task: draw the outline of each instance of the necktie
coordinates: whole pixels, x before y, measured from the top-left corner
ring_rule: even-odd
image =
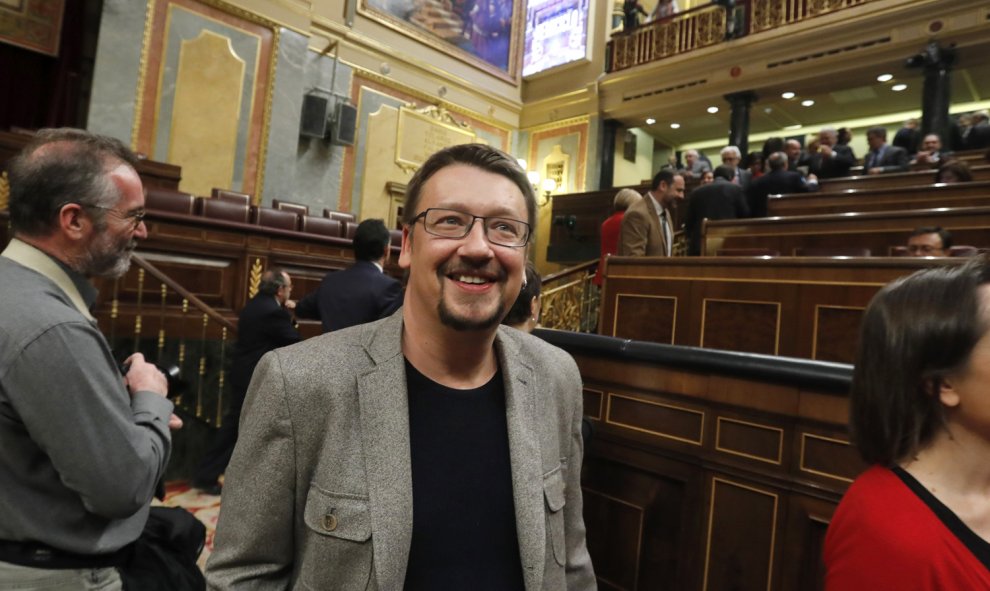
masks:
[[[666,211],[662,211],[660,216],[662,233],[665,247],[665,255],[670,256],[672,247],[670,234]]]

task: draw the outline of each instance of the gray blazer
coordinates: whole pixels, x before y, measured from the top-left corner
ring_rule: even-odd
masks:
[[[240,426],[240,438],[227,471],[214,550],[206,569],[210,589],[400,590],[404,582],[412,530],[412,495],[406,379],[401,344],[402,308],[387,319],[323,335],[267,354],[260,362],[252,380]],[[517,529],[526,591],[596,589],[596,582],[585,542],[580,482],[582,395],[580,376],[573,359],[563,351],[518,330],[500,327],[494,344],[504,380]]]

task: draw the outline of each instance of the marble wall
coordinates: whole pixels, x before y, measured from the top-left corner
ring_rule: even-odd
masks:
[[[136,95],[140,70],[140,63],[146,16],[147,4],[146,0],[104,0],[97,51],[87,128],[91,131],[111,136],[130,144],[135,120]]]

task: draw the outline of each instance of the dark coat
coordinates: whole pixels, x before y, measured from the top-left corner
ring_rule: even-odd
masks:
[[[821,152],[809,154],[807,163],[809,167],[809,173],[815,174],[819,178],[835,178],[848,176],[850,168],[856,164],[856,160],[852,151],[848,146],[840,145],[836,145],[832,147],[833,153],[830,158],[824,158]]]
[[[700,255],[701,237],[703,219],[716,220],[742,218],[749,216],[749,209],[747,205],[744,192],[742,188],[729,182],[718,179],[714,183],[696,188],[691,194],[687,201],[686,215],[684,220],[685,232],[688,238],[688,254],[694,256]]]
[[[299,301],[296,308],[296,315],[301,318],[320,319],[325,333],[380,319],[390,315],[402,305],[404,293],[401,283],[396,279],[381,272],[375,264],[369,261],[358,261],[347,270],[330,272],[323,279],[317,291],[309,294]]]
[[[797,172],[786,170],[773,171],[753,180],[746,192],[748,208],[752,217],[766,217],[768,213],[768,195],[787,194],[808,192],[809,188],[803,176]]]
[[[877,162],[873,151],[868,152],[864,160],[864,172],[868,172],[872,168],[881,168],[883,173],[902,172],[908,170],[910,157],[908,153],[905,149],[891,145],[885,145],[883,152]]]
[[[298,332],[293,326],[292,317],[279,303],[274,296],[259,293],[246,304],[239,315],[236,347],[231,369],[231,384],[235,393],[242,393],[246,391],[255,368],[262,356],[269,351],[298,342],[301,338]]]

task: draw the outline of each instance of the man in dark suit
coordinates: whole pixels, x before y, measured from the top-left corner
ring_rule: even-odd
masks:
[[[808,192],[810,188],[806,179],[797,172],[788,170],[788,155],[783,152],[775,152],[769,156],[768,163],[770,171],[766,174],[752,181],[746,192],[748,205],[751,217],[767,217],[767,210],[768,196],[775,194],[787,194]]]
[[[381,219],[369,219],[360,223],[355,233],[353,243],[356,263],[344,271],[332,271],[325,276],[318,289],[298,302],[295,311],[297,318],[321,319],[324,333],[376,320],[390,315],[402,305],[403,291],[400,281],[383,273],[383,269],[392,237]]]
[[[850,168],[857,163],[855,157],[850,147],[837,144],[837,131],[833,128],[823,128],[819,133],[819,147],[817,153],[809,154],[807,162],[809,167],[809,173],[814,174],[818,179],[843,177],[848,176]]]
[[[701,236],[702,224],[705,219],[714,220],[743,218],[749,216],[749,209],[746,203],[745,194],[742,188],[732,183],[733,169],[727,166],[718,166],[714,172],[714,183],[700,186],[693,191],[688,199],[684,224],[688,242],[688,255],[697,256],[701,254]]]
[[[886,144],[887,130],[883,127],[871,127],[867,132],[867,140],[870,150],[864,159],[864,171],[868,174],[880,174],[907,171],[909,166],[909,154],[904,148]]]
[[[951,151],[943,150],[940,136],[936,133],[929,133],[924,138],[921,147],[921,149],[910,163],[913,166],[921,168],[925,166],[936,168],[944,161],[949,159],[953,154]]]
[[[271,269],[263,272],[257,294],[245,305],[239,316],[236,348],[230,372],[231,394],[230,406],[217,433],[210,449],[201,461],[193,478],[193,487],[209,494],[219,494],[221,487],[217,480],[225,470],[230,459],[238,437],[238,425],[245,396],[255,368],[262,356],[269,351],[298,342],[301,337],[294,327],[291,316],[285,308],[287,301],[291,307],[290,295],[292,287],[290,275],[279,269]]]

